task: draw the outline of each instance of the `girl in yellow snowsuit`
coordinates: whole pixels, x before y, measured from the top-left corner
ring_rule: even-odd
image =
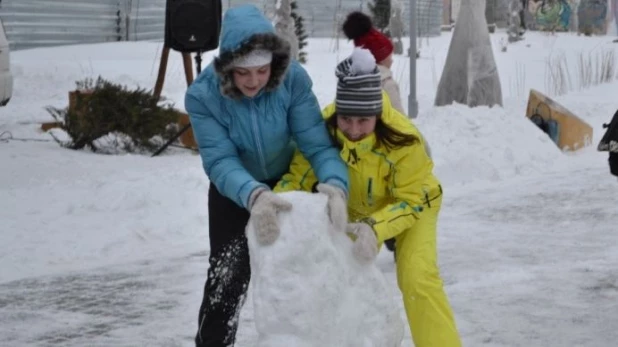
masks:
[[[347,163],[350,186],[348,201],[348,231],[356,234],[354,250],[359,257],[370,260],[376,257],[380,245],[387,239],[395,237],[397,278],[415,347],[457,347],[461,346],[453,314],[440,277],[437,262],[436,232],[438,215],[442,200],[442,189],[438,179],[432,174],[433,163],[427,153],[422,135],[410,121],[391,106],[388,97],[380,88],[379,71],[366,62],[365,50],[357,48],[352,56],[338,65],[336,74],[339,79],[336,101],[322,110],[331,135],[339,146],[341,158]],[[295,190],[314,191],[317,180],[307,160],[297,151],[288,172],[274,190],[279,192]],[[364,62],[367,66],[355,66],[355,61]]]

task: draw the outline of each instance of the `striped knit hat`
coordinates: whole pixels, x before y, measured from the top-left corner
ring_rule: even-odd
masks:
[[[374,57],[369,50],[357,47],[351,56],[338,64],[335,73],[338,79],[336,98],[335,102],[337,114],[345,116],[376,116],[382,114],[382,95],[381,76]]]

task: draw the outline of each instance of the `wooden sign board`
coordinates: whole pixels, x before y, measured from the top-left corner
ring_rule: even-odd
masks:
[[[554,121],[558,127],[558,131],[556,144],[562,151],[576,151],[590,145],[593,139],[593,130],[591,126],[564,107],[538,91],[531,89],[526,113],[526,117],[530,118],[535,114],[540,116],[546,121]]]

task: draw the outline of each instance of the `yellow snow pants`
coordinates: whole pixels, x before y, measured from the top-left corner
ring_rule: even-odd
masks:
[[[442,197],[431,202],[431,207],[425,206],[425,210],[411,229],[407,230],[396,237],[396,265],[398,284],[403,296],[404,305],[415,347],[461,347],[461,342],[457,330],[453,313],[444,290],[437,263],[437,251],[436,236],[438,214],[442,201]]]

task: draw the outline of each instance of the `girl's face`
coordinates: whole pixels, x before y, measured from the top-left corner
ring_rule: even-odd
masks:
[[[266,86],[270,78],[271,72],[271,64],[267,64],[262,66],[241,68],[239,67],[235,68],[233,72],[234,85],[247,97],[253,97],[258,94],[259,91]]]
[[[359,141],[363,139],[372,134],[375,129],[376,124],[377,120],[377,116],[343,116],[337,115],[337,126],[346,137],[349,140],[354,142]]]

